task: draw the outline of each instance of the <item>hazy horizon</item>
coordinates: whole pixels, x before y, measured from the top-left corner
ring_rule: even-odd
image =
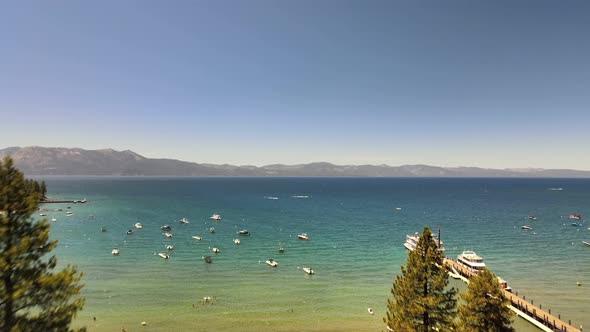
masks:
[[[590,169],[590,157],[586,152],[586,124],[590,122],[590,44],[587,39],[589,2],[519,1],[474,2],[470,1],[374,1],[368,2],[328,0],[287,2],[265,1],[176,1],[168,4],[154,1],[55,2],[31,1],[5,4],[0,14],[0,32],[4,39],[0,60],[0,109],[4,118],[0,139],[6,147],[38,145],[69,148],[131,150],[149,158],[167,158],[202,163],[242,165],[296,164],[327,162],[339,165],[392,165],[421,164],[446,167]]]

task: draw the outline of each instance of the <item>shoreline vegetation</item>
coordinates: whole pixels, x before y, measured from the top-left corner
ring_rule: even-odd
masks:
[[[81,281],[83,273],[78,271],[76,266],[68,265],[58,271],[56,256],[48,256],[57,246],[58,240],[50,240],[50,225],[46,219],[36,221],[32,216],[39,208],[39,201],[45,200],[47,187],[44,181],[40,182],[25,178],[22,172],[15,168],[11,157],[5,157],[0,163],[0,210],[4,212],[0,216],[0,331],[6,332],[15,331],[44,331],[51,332],[66,331],[75,332],[70,327],[71,322],[84,305],[86,298],[79,296],[83,285]],[[83,327],[76,332],[82,332],[87,330]]]

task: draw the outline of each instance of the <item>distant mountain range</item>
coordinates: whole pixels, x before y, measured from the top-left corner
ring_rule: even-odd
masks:
[[[130,150],[116,151],[112,149],[88,150],[77,148],[51,148],[35,146],[31,147],[11,147],[0,150],[0,158],[11,155],[16,166],[27,175],[87,175],[110,176],[264,176],[327,177],[343,176],[352,177],[547,177],[590,178],[590,171],[585,171],[562,169],[488,169],[473,167],[442,167],[423,165],[390,166],[386,165],[339,165],[323,162],[295,165],[274,164],[260,167],[252,166],[217,165],[213,164],[187,162],[173,159],[154,159],[144,157]]]

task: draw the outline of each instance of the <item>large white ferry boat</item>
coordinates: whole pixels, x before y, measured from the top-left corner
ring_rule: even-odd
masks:
[[[406,240],[404,244],[405,248],[411,251],[415,250],[418,243],[420,237],[419,233],[415,233],[414,235],[410,234],[406,235]],[[443,243],[444,242],[440,241],[435,237],[434,239],[438,246],[439,246],[439,250],[444,252],[444,248]]]
[[[478,256],[474,251],[463,251],[457,258],[457,262],[462,266],[468,269],[473,273],[477,273],[486,267],[482,257]]]

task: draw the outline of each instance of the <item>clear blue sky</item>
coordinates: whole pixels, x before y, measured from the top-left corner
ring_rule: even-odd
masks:
[[[241,1],[150,1],[7,1],[0,4],[0,147],[37,145],[71,147],[129,149],[149,157],[166,157],[198,162],[263,165],[273,163],[291,164],[324,161],[340,164],[427,164],[444,166],[525,167],[590,169],[590,1],[343,1]]]

